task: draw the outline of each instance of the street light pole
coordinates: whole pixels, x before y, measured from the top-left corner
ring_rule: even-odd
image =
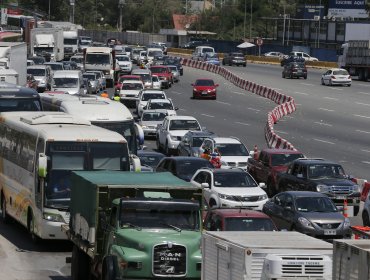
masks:
[[[243,30],[244,32],[243,31],[244,37],[242,38],[246,38],[246,1],[248,0],[244,0],[245,3],[244,8],[244,19]]]
[[[118,6],[119,8],[119,32],[122,32],[122,17],[123,17],[122,13],[123,9],[123,5],[125,4],[125,0],[119,0]]]
[[[282,43],[284,47],[285,44],[285,27],[286,19],[285,8],[285,4],[284,7],[284,11],[283,18],[284,16],[283,23],[283,34]]]
[[[250,15],[250,26],[249,35],[249,39],[253,38],[252,37],[252,21],[253,5],[253,0],[251,0],[251,4]]]
[[[319,16],[318,29],[318,33],[317,44],[317,48],[319,48],[320,40],[320,31],[321,15],[321,0],[319,2]]]
[[[49,3],[48,8],[48,19],[50,22],[50,12],[51,8],[50,10],[51,4],[51,0],[49,0],[49,1],[48,5]]]

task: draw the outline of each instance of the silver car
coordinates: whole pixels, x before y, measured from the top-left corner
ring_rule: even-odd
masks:
[[[144,137],[156,137],[156,132],[157,126],[158,124],[162,124],[163,120],[167,115],[167,110],[147,110],[142,113],[142,115],[139,124],[140,124],[144,132]]]
[[[167,65],[170,69],[172,73],[174,82],[179,82],[180,78],[180,73],[176,65]]]
[[[363,225],[366,226],[370,226],[370,218],[369,220],[370,214],[370,192],[369,192],[366,198],[366,200],[364,204],[364,209],[363,207],[362,215]]]
[[[96,94],[100,91],[101,87],[99,80],[96,73],[91,73],[85,72],[83,75],[83,79],[87,79],[88,81],[88,89],[87,89],[89,93],[93,93]]]
[[[105,90],[106,88],[106,78],[103,72],[104,71],[98,70],[92,70],[85,72],[88,73],[95,73],[99,82],[99,83],[101,87],[101,89]]]

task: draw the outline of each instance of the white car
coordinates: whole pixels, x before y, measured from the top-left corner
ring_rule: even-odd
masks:
[[[119,54],[121,55],[116,55],[116,60],[120,69],[121,72],[124,73],[131,73],[133,65],[132,64],[130,57],[127,55],[123,55]]]
[[[228,208],[233,207],[249,207],[258,210],[262,210],[263,205],[268,201],[268,197],[266,193],[262,188],[266,188],[264,183],[257,184],[251,175],[244,170],[239,168],[223,169],[211,169],[203,168],[205,169],[200,169],[195,173],[190,182],[194,186],[204,188],[204,197],[207,203],[211,207],[215,207],[220,208],[224,207]]]
[[[169,116],[173,116],[177,115],[176,110],[177,112],[178,108],[174,106],[172,100],[170,99],[150,99],[147,104],[143,109],[143,111],[148,110],[166,110],[168,115]]]
[[[336,85],[344,85],[351,86],[352,80],[351,76],[350,75],[347,71],[348,70],[337,68],[333,68],[335,69],[329,69],[322,75],[321,80],[321,84],[324,85],[331,85],[329,86]]]
[[[235,137],[215,137],[211,138],[206,138],[203,142],[200,148],[199,155],[202,155],[204,151],[208,151],[211,153],[218,152],[221,156],[221,168],[227,168],[238,167],[246,170],[248,166],[248,159],[251,157],[248,150],[245,146],[240,140]]]
[[[152,75],[152,88],[155,89],[162,89],[162,83],[158,76],[154,75]]]
[[[364,206],[362,213],[362,218],[364,227],[365,226],[370,226],[370,196],[370,192],[369,192],[365,201]]]
[[[167,65],[170,69],[172,73],[173,77],[173,81],[175,82],[179,82],[180,78],[180,73],[177,67],[178,66],[172,65]]]
[[[157,126],[162,123],[165,117],[168,116],[167,110],[145,110],[142,114],[139,123],[142,128],[144,132],[144,137],[156,137]]]
[[[268,52],[263,55],[267,57],[272,57],[281,59],[284,58],[285,55],[283,53],[279,52]]]
[[[127,81],[123,81],[121,87],[119,91],[119,95],[122,102],[127,104],[129,105],[133,105],[134,108],[136,104],[136,103],[139,99],[139,95],[140,91],[144,89],[144,85],[142,81],[132,80],[125,80]]]
[[[289,55],[292,56],[296,57],[300,57],[304,58],[305,61],[318,61],[318,59],[314,57],[313,57],[308,54],[304,52],[297,51],[293,51],[292,53],[291,51]]]
[[[167,99],[166,93],[165,92],[161,90],[145,89],[146,90],[142,90],[139,94],[139,97],[136,103],[137,113],[138,116],[141,117],[143,110],[143,109],[147,104],[150,99]]]
[[[157,127],[157,140],[156,142],[158,150],[164,150],[168,156],[173,152],[177,151],[177,147],[181,140],[184,135],[189,131],[202,131],[202,128],[199,123],[194,117],[190,116],[167,116],[163,121],[163,123]]]

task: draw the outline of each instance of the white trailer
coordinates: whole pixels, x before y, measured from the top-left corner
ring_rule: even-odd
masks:
[[[202,234],[202,280],[267,280],[274,279],[327,280],[332,278],[332,255],[333,253],[332,244],[297,232],[233,232],[227,231],[211,232],[209,231]]]
[[[12,69],[17,73],[18,85],[25,86],[27,82],[27,44],[22,42],[23,43],[13,42],[0,42],[0,68],[7,69]],[[8,77],[3,76],[6,81],[10,79],[14,82],[14,75],[9,72],[5,73],[6,71],[2,74]],[[9,77],[13,75],[13,78]]]
[[[63,30],[59,28],[35,28],[31,30],[30,47],[30,56],[50,56],[50,61],[62,61],[64,58],[64,47]]]
[[[361,239],[359,240],[334,240],[333,270],[333,280],[347,280],[351,279],[362,280],[370,280],[370,239]]]

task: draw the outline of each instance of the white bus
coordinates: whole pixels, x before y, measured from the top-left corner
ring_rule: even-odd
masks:
[[[40,96],[44,111],[59,111],[78,116],[87,120],[93,124],[119,133],[124,136],[128,143],[130,153],[137,156],[137,151],[140,145],[144,144],[144,133],[141,127],[135,123],[132,115],[128,108],[121,103],[116,101],[94,95],[73,95],[53,93],[41,93]]]
[[[12,217],[26,227],[34,240],[40,239],[67,239],[66,235],[61,231],[61,225],[69,222],[69,211],[70,193],[69,182],[71,172],[75,170],[129,170],[129,156],[127,143],[122,135],[93,125],[88,121],[74,116],[59,112],[5,112],[0,115],[0,196],[3,222]]]

